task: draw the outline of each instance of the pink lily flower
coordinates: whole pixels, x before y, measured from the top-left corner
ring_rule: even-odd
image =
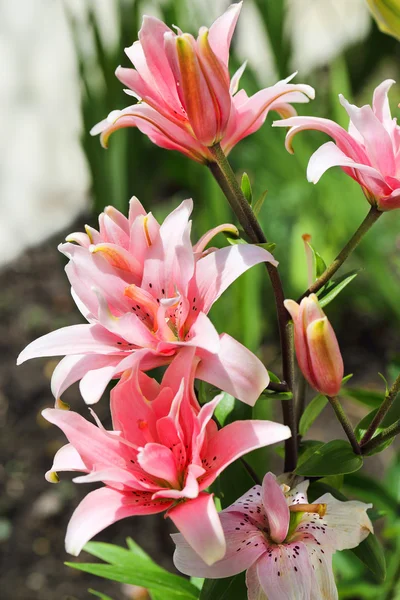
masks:
[[[89,493],[75,510],[69,524],[66,536],[66,551],[77,556],[87,541],[110,524],[128,516],[160,513],[165,511],[182,533],[190,546],[208,565],[224,557],[226,548],[223,530],[211,495],[204,491],[228,465],[249,451],[287,439],[291,435],[288,427],[268,421],[236,421],[218,431],[212,416],[222,397],[218,396],[200,408],[193,390],[196,361],[194,348],[185,348],[167,369],[160,386],[136,367],[124,376],[111,393],[111,412],[114,431],[106,431],[99,422],[97,427],[75,412],[48,408],[42,412],[45,419],[61,428],[70,442],[56,453],[52,468],[45,476],[51,482],[58,481],[57,471],[80,471],[87,474],[74,479],[76,483],[103,482],[106,486]]]
[[[99,216],[100,232],[88,226],[85,233],[73,233],[59,248],[70,260],[66,270],[77,306],[89,323],[69,326],[47,334],[29,344],[18,357],[18,364],[35,357],[66,355],[55,369],[52,379],[52,392],[57,399],[72,383],[80,380],[80,391],[87,404],[97,403],[111,379],[118,376],[138,362],[142,371],[169,363],[184,346],[195,346],[199,359],[196,376],[252,405],[269,382],[268,372],[259,359],[246,348],[227,334],[219,335],[207,315],[212,305],[232,282],[253,265],[266,261],[277,264],[272,255],[260,247],[252,245],[237,245],[218,249],[204,249],[216,233],[225,230],[238,233],[233,225],[226,224],[209,231],[192,247],[190,239],[192,200],[187,200],[169,214],[161,227],[151,213],[147,214],[138,200],[132,198],[128,219],[110,206]]]
[[[349,103],[343,96],[339,95],[340,102],[347,112],[350,118],[349,130],[347,131],[331,120],[315,117],[294,117],[275,122],[273,126],[290,127],[286,139],[286,149],[293,154],[292,143],[293,137],[299,132],[305,130],[317,130],[326,133],[334,139],[335,143],[329,142],[322,145],[312,156],[308,164],[307,177],[310,182],[317,183],[326,170],[334,166],[340,166],[342,170],[360,184],[369,203],[384,212],[400,207],[400,128],[397,124],[397,118],[392,118],[388,98],[388,92],[394,81],[385,79],[374,91],[372,107],[366,104],[360,108]]]
[[[197,577],[218,578],[230,577],[246,570],[248,600],[337,600],[338,596],[332,570],[332,556],[336,551],[356,547],[374,530],[366,512],[372,505],[354,501],[342,502],[337,500],[330,494],[325,494],[313,504],[308,504],[307,495],[308,481],[303,482],[292,490],[287,486],[278,484],[274,475],[269,472],[264,478],[262,486],[255,486],[233,504],[219,514],[228,549],[223,559],[209,567],[197,556],[179,533],[172,536],[177,547],[174,556],[174,563],[181,572]]]
[[[137,127],[157,145],[164,148],[177,150],[199,162],[207,162],[213,158],[207,148],[219,142],[226,154],[243,138],[258,130],[264,122],[269,110],[273,110],[284,116],[290,116],[297,113],[290,104],[294,102],[305,102],[314,97],[314,90],[310,86],[289,83],[293,76],[259,92],[249,98],[244,90],[238,91],[240,78],[244,70],[244,64],[231,79],[228,68],[230,44],[242,5],[242,1],[232,6],[208,28],[201,27],[197,40],[188,33],[174,32],[158,18],[144,16],[142,27],[139,33],[139,41],[124,50],[135,68],[131,69],[120,67],[116,70],[116,76],[127,88],[126,93],[137,98],[139,102],[120,111],[116,110],[91,130],[92,135],[101,134],[101,145],[107,147],[109,137],[114,131],[126,127]]]
[[[297,360],[302,373],[312,387],[321,393],[331,397],[336,396],[340,390],[344,373],[344,365],[338,342],[334,330],[321,307],[315,294],[311,294],[301,301],[300,305],[292,300],[285,300],[284,304],[293,319],[294,329],[294,337]]]

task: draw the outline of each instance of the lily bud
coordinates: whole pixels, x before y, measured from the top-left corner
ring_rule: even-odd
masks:
[[[321,307],[315,294],[312,294],[302,300],[299,306],[294,300],[285,300],[285,306],[294,321],[294,334],[296,353],[299,366],[305,378],[319,392],[328,396],[335,396],[339,393],[344,372],[343,362],[336,336],[332,327]]]
[[[400,40],[400,17],[397,2],[393,2],[390,0],[367,0],[371,12],[379,28],[382,32],[390,35]]]

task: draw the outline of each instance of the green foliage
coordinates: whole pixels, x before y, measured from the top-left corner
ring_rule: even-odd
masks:
[[[353,452],[351,445],[347,442],[342,440],[335,440],[319,446],[308,459],[300,464],[296,469],[296,473],[305,477],[321,477],[331,475],[351,473],[360,469],[363,463],[363,458]]]
[[[159,566],[130,539],[129,544],[129,550],[110,544],[91,542],[85,546],[85,551],[94,556],[104,561],[103,563],[65,563],[71,567],[101,577],[122,583],[145,587],[156,594],[162,594],[163,600],[193,600],[198,598],[199,590],[184,578],[170,573]]]
[[[244,574],[244,572],[233,577],[214,580],[206,580],[200,595],[200,600],[243,600],[247,595]]]
[[[319,394],[313,398],[304,411],[300,419],[299,426],[299,435],[304,436],[313,423],[320,414],[327,404],[328,400],[326,396]]]

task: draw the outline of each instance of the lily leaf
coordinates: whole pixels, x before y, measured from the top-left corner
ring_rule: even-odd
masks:
[[[200,600],[242,600],[247,597],[247,591],[245,581],[244,572],[233,577],[214,580],[206,579],[200,595]]]
[[[348,273],[342,277],[335,281],[327,285],[321,294],[318,298],[321,307],[324,307],[330,303],[341,292],[342,292],[345,287],[354,280],[357,275],[359,271],[355,270]]]
[[[249,176],[245,171],[242,176],[241,183],[241,189],[243,193],[243,194],[250,205],[252,204],[253,195],[252,192],[252,188]]]
[[[299,424],[299,435],[304,436],[313,423],[328,403],[327,397],[321,394],[314,397],[305,409],[301,417]]]
[[[304,462],[299,465],[296,470],[296,474],[307,477],[322,477],[332,475],[351,473],[360,469],[363,463],[363,458],[355,454],[349,442],[342,440],[335,440],[325,444],[320,447]]]
[[[131,541],[129,550],[115,545],[97,542],[89,542],[85,547],[85,551],[105,561],[105,563],[66,563],[67,566],[101,577],[122,583],[144,587],[158,595],[162,592],[164,600],[197,600],[200,591],[186,579],[177,575],[170,573],[158,565]]]

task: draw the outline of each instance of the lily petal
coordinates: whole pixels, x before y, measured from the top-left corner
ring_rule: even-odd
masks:
[[[117,521],[130,516],[162,513],[171,503],[165,500],[149,501],[151,494],[147,493],[126,493],[106,487],[102,487],[88,494],[77,507],[72,516],[68,526],[65,543],[66,551],[75,556],[79,554],[85,544],[96,534]]]
[[[290,517],[289,510],[284,494],[275,477],[272,473],[267,473],[263,479],[262,490],[262,499],[269,525],[271,539],[278,544],[282,543],[285,539],[288,533]]]
[[[217,355],[202,351],[197,352],[201,360],[196,372],[196,377],[205,381],[234,396],[252,407],[262,392],[267,386],[269,382],[268,371],[259,359],[243,345],[227,334],[221,334],[220,339],[220,348]]]
[[[220,517],[227,544],[227,550],[222,559],[208,566],[191,547],[182,534],[175,534],[171,536],[176,546],[173,561],[179,571],[187,575],[217,579],[236,575],[252,565],[268,548],[268,544],[262,533],[250,523],[246,523],[246,543],[243,545],[243,529],[241,524],[243,520],[243,513],[229,513],[221,512]]]
[[[192,548],[207,565],[211,565],[217,561],[223,558],[226,551],[226,545],[224,535],[219,516],[214,504],[213,495],[201,493],[197,498],[183,502],[169,510],[168,515],[172,520]]]

